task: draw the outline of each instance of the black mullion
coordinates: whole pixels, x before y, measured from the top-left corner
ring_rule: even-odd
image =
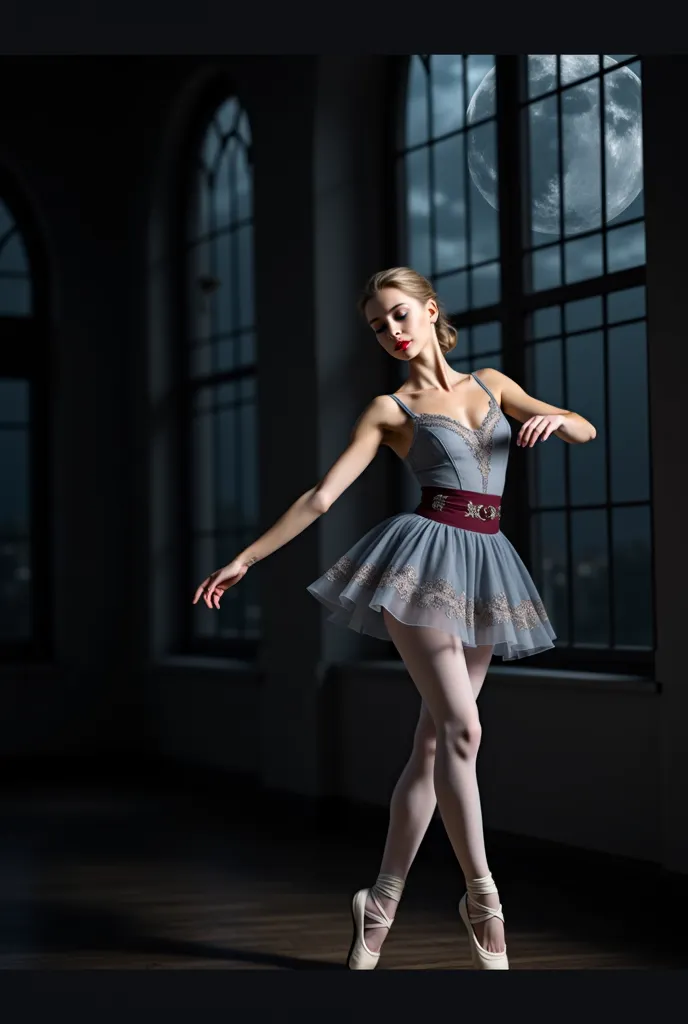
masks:
[[[438,281],[444,278],[461,272],[471,268],[476,269],[493,264],[496,260],[490,258],[476,262],[469,262],[451,269],[438,272],[436,275]]]
[[[605,463],[606,511],[606,531],[609,587],[608,592],[609,638],[610,647],[614,648],[616,643],[614,553],[612,523],[611,458],[610,429],[610,380],[609,347],[608,292],[602,294],[603,312],[603,359],[605,379],[604,385]],[[602,240],[603,277],[606,281],[608,275],[608,238],[606,188],[606,162],[605,107],[603,65],[603,55],[599,55],[600,163],[601,217]]]
[[[200,242],[211,240],[223,234],[229,233],[230,229],[229,225],[224,225],[196,236],[193,240],[186,243],[188,248],[192,248]],[[245,217],[243,218],[237,218],[233,223],[237,226],[242,227],[247,226],[251,226],[253,217]],[[626,223],[633,223],[633,220]]]
[[[611,233],[622,230],[630,226],[644,222],[644,215],[642,215],[623,222],[622,224],[610,226],[607,230]],[[538,246],[526,246],[525,251],[529,253],[545,251],[559,245],[558,241],[548,242]],[[576,232],[576,240],[586,239],[594,236],[600,234],[600,228],[592,228],[585,231]],[[607,276],[613,276],[616,272],[612,272],[612,275],[604,274],[590,280],[598,280],[602,277]]]
[[[453,129],[433,137],[435,142],[440,143],[444,142],[465,131],[465,128]],[[414,143],[413,145],[406,147],[398,151],[396,155],[401,156],[411,154],[418,151],[424,147],[427,143]],[[493,114],[471,123],[471,128],[480,127],[494,120]]]
[[[235,215],[238,208],[238,190],[235,164],[236,154],[240,151],[241,141],[235,133],[235,156],[228,169],[230,177],[228,188],[232,201],[232,208],[230,212],[230,222],[233,229],[231,236],[233,243],[232,277],[233,281],[232,296],[232,304],[235,324],[239,331],[241,322],[240,311],[240,283],[239,264],[240,260],[239,249],[240,229],[237,228]],[[231,422],[234,445],[235,463],[233,491],[236,497],[240,492],[241,470],[241,440],[237,410],[239,406],[238,400],[241,390],[240,380],[235,379],[232,383],[233,396]],[[239,621],[239,632],[245,636],[245,601],[239,597],[238,617]],[[236,343],[233,348],[233,364],[238,364]]]
[[[436,225],[435,202],[435,157],[433,127],[433,79],[431,58],[428,57],[426,68],[426,88],[428,129],[427,136],[428,160],[427,169],[428,175],[429,207],[430,262],[430,279],[434,287],[436,267]]]
[[[219,460],[220,440],[219,419],[215,404],[211,404],[207,414],[211,417],[210,433],[213,447],[211,463],[210,502],[213,527],[209,533],[214,542],[213,547],[213,564],[218,563],[217,522],[218,516],[217,481],[219,477]],[[213,198],[211,220],[211,272],[214,277],[218,277],[217,256],[217,245],[221,243],[218,229],[217,202],[218,176],[214,171],[211,178]],[[219,332],[217,328],[218,321],[217,312],[219,294],[215,292],[210,306],[211,334],[215,337]],[[212,376],[215,377],[219,371],[217,354],[218,346],[216,342],[211,344],[211,360]],[[215,635],[213,639],[217,639],[217,631],[219,620],[216,620]],[[215,385],[210,393],[215,401]],[[222,153],[222,136],[220,135],[220,156]]]
[[[498,315],[501,327],[504,372],[516,380],[523,380],[525,357],[522,306],[523,282],[522,252],[523,244],[523,178],[529,174],[522,158],[523,152],[519,114],[523,65],[521,55],[496,56],[496,109],[500,250],[500,299]],[[509,525],[516,545],[525,561],[530,561],[532,542],[530,535],[530,507],[528,491],[529,477],[527,470],[508,476],[507,490],[514,509]],[[523,172],[513,174],[514,166]]]
[[[463,164],[464,178],[463,182],[465,217],[464,223],[466,254],[467,293],[468,309],[473,308],[472,268],[472,239],[470,205],[468,182],[469,174],[467,154],[468,141],[465,121],[464,127],[461,131],[463,142]],[[462,85],[465,111],[467,110],[468,100],[468,83],[467,66],[468,54],[462,54]],[[472,336],[469,330],[469,346],[470,356],[472,359]]]
[[[535,102],[555,96],[559,87],[562,93],[566,92],[581,85],[586,84],[594,80],[600,72],[596,71],[588,75],[572,82],[561,85],[556,88],[530,98],[529,102]],[[602,75],[607,75],[619,69],[630,65],[631,63],[640,62],[639,56],[634,56],[623,62],[618,62],[611,66],[607,67],[602,66]],[[559,55],[557,55],[557,63],[559,64]]]
[[[592,278],[587,280],[532,293],[523,297],[524,310],[529,313],[569,301],[600,296],[605,292],[616,292],[644,285],[645,273],[643,266],[639,266],[616,272],[604,281],[600,278]]]

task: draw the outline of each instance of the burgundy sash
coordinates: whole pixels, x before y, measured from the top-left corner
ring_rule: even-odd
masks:
[[[417,514],[441,523],[481,533],[494,534],[500,531],[501,505],[501,496],[459,489],[432,487],[422,487],[421,492],[421,502],[415,510]]]

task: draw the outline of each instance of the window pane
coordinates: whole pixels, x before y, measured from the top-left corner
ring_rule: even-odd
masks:
[[[560,65],[560,76],[561,84],[564,85],[576,82],[598,72],[600,68],[600,55],[559,55]]]
[[[604,347],[602,331],[569,337],[566,348],[567,392],[566,408],[572,409],[591,421],[597,429],[596,441],[589,445],[567,445],[569,460],[571,505],[579,505],[605,502],[607,497],[606,484],[606,465],[604,436],[605,382]]]
[[[215,119],[222,135],[226,135],[235,129],[237,122],[237,117],[240,111],[240,107],[235,97],[230,97],[219,107],[215,115]]]
[[[566,499],[565,476],[565,446],[557,438],[536,446],[531,452],[523,451],[533,457],[530,469],[531,501],[532,506],[563,506]],[[530,362],[533,366],[529,373],[531,393],[541,400],[564,408],[562,361],[562,344],[559,339],[532,346]]]
[[[217,438],[217,463],[215,469],[217,476],[217,496],[218,500],[217,517],[217,527],[225,531],[238,528],[243,524],[240,503],[240,451],[241,437],[238,433],[238,410],[232,406],[218,411]]]
[[[644,321],[609,329],[609,403],[612,501],[649,501],[650,493],[649,427],[648,416],[646,329]]]
[[[193,485],[192,524],[195,532],[212,531],[215,526],[215,415],[211,412],[197,415],[192,419],[192,477]]]
[[[501,322],[495,321],[487,324],[471,327],[471,349],[474,354],[479,355],[482,353],[493,353],[501,350]]]
[[[496,117],[496,87],[495,56],[486,54],[469,54],[467,60],[468,93],[470,97],[469,106],[469,120],[474,123],[487,118]]]
[[[25,539],[30,534],[29,485],[29,436],[27,428],[4,428],[0,433],[0,479],[2,483],[0,490],[0,537],[4,540],[15,538]]]
[[[463,311],[468,308],[468,276],[466,270],[437,279],[436,286],[436,291],[439,299],[448,314],[455,314]]]
[[[215,122],[211,122],[208,127],[205,135],[202,147],[202,162],[204,167],[211,177],[214,177],[222,154],[223,144],[222,135],[219,131]]]
[[[236,259],[236,242],[235,231],[224,231],[213,239],[213,264],[219,285],[212,298],[213,313],[212,322],[212,332],[214,336],[228,332],[238,327],[237,293],[235,277]]]
[[[214,179],[213,195],[214,199],[214,230],[225,228],[237,219],[237,213],[234,195],[235,166],[234,155],[236,147],[236,141],[230,138],[223,147]]]
[[[602,296],[596,296],[587,299],[566,303],[564,307],[565,324],[567,332],[579,331],[601,326],[603,321]]]
[[[424,149],[408,154],[405,159],[406,181],[405,197],[406,201],[409,262],[413,268],[426,277],[431,274],[430,196],[429,181],[429,150]]]
[[[29,415],[29,382],[24,380],[6,379],[0,381],[0,425],[9,424],[27,424]]]
[[[480,308],[498,303],[500,298],[500,268],[498,263],[493,263],[474,268],[471,272],[471,282],[472,286],[471,299],[472,308]]]
[[[533,252],[532,256],[526,257],[526,270],[529,260],[532,268],[532,291],[539,291],[561,286],[561,263],[559,246],[556,246],[542,250]]]
[[[236,210],[238,220],[250,219],[252,215],[252,182],[247,151],[244,146],[238,146],[236,151],[235,164]]]
[[[0,316],[29,316],[32,312],[32,292],[30,279],[22,277],[8,277],[0,274]]]
[[[601,136],[599,90],[599,77],[562,92],[562,104],[565,235],[601,228]],[[562,57],[562,73],[567,67],[567,61],[571,61],[570,73],[580,77],[598,69],[598,59],[585,57],[572,58]]]
[[[645,287],[640,287],[629,289],[609,294],[607,302],[607,315],[609,323],[613,323],[645,316]]]
[[[650,509],[646,507],[615,508],[612,513],[612,528],[614,559],[614,593],[615,641],[617,645],[651,648],[653,644],[653,617],[651,555],[651,530]]]
[[[457,135],[435,145],[434,150],[435,198],[435,256],[437,273],[457,269],[466,265],[468,259],[466,234],[465,177],[464,135]]]
[[[528,96],[532,98],[539,96],[556,88],[557,82],[556,55],[528,55]]]
[[[203,170],[198,173],[196,181],[196,204],[194,212],[194,221],[192,230],[195,237],[199,237],[207,235],[212,230],[212,193],[205,170]]]
[[[632,216],[642,216],[643,159],[642,150],[642,102],[641,81],[637,73],[637,64],[620,68],[604,75],[604,100],[607,222],[628,219]],[[638,206],[634,203],[639,198]]]
[[[257,359],[256,338],[255,331],[242,332],[241,339],[241,353],[240,360],[243,365],[247,365],[254,364]]]
[[[572,511],[571,519],[572,569],[574,628],[574,643],[589,645],[608,645],[610,641],[609,616],[609,591],[607,535],[607,513],[603,510]]]
[[[556,96],[532,103],[528,111],[530,201],[531,245],[536,246],[551,240],[551,235],[560,235],[560,199],[558,113]]]
[[[558,638],[558,643],[563,644],[569,642],[568,628],[569,612],[566,515],[562,512],[545,512],[533,515],[531,520],[533,560],[533,576]]]
[[[414,56],[410,62],[406,108],[406,146],[410,147],[427,142],[429,136],[428,129],[428,79],[426,71],[421,60],[418,56]]]
[[[253,229],[251,225],[237,229],[239,269],[238,284],[239,312],[239,325],[245,328],[251,326],[254,321],[254,275],[253,252]]]
[[[537,310],[532,314],[531,325],[531,336],[534,338],[542,338],[560,335],[562,330],[561,321],[561,311],[559,306],[552,306]]]
[[[0,642],[28,640],[31,635],[32,595],[31,566],[31,551],[29,543],[24,540],[8,540],[0,536]]]
[[[468,150],[471,185],[469,192],[471,242],[470,262],[479,262],[498,259],[500,254],[499,221],[496,205],[497,181],[497,144],[496,123],[492,121],[470,129]]]
[[[645,241],[645,228],[644,221],[624,227],[609,231],[607,238],[607,258],[609,271],[613,272],[632,267],[642,265],[646,262]]]
[[[567,284],[600,276],[603,272],[602,235],[599,234],[571,241],[565,243],[565,268]]]
[[[433,127],[433,136],[437,137],[462,128],[464,123],[464,112],[467,105],[463,90],[463,55],[440,54],[431,56]]]
[[[189,274],[190,336],[192,342],[208,339],[212,331],[212,295],[219,282],[212,272],[211,253],[211,242],[202,242],[191,247],[189,254]]]
[[[15,228],[10,234],[5,236],[4,241],[0,235],[0,272],[6,272],[17,273],[23,276],[28,274],[28,259],[23,239]]]

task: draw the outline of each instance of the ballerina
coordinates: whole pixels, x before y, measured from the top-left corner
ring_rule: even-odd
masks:
[[[298,498],[267,532],[197,587],[193,603],[203,598],[208,608],[218,608],[222,592],[239,582],[251,566],[294,538],[323,514],[372,462],[381,445],[387,445],[404,461],[421,487],[421,500],[414,512],[397,514],[377,524],[306,589],[330,611],[329,621],[394,643],[422,699],[412,752],[392,794],[388,833],[376,883],[355,893],[352,901],[353,935],[347,963],[353,971],[376,968],[409,872],[437,806],[467,886],[457,909],[468,932],[472,963],[476,969],[508,969],[503,910],[487,860],[476,769],[481,730],[477,700],[493,654],[512,661],[551,648],[556,637],[541,598],[522,560],[500,529],[501,505],[512,433],[506,414],[522,423],[515,444],[526,449],[553,436],[577,445],[596,438],[595,428],[579,414],[538,401],[502,372],[489,368],[465,374],[455,370],[445,358],[457,342],[457,333],[443,312],[432,284],[412,269],[400,266],[371,277],[358,305],[386,353],[409,364],[408,378],[395,394],[376,396],[357,419],[349,445],[321,480]]]

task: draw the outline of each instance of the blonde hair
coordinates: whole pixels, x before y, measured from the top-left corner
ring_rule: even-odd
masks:
[[[359,312],[364,313],[368,302],[375,297],[378,292],[385,288],[396,288],[409,296],[423,303],[433,300],[438,306],[438,318],[434,325],[441,350],[445,355],[453,349],[457,342],[457,330],[453,327],[445,313],[430,282],[410,267],[396,267],[375,273],[367,282],[358,303]]]

